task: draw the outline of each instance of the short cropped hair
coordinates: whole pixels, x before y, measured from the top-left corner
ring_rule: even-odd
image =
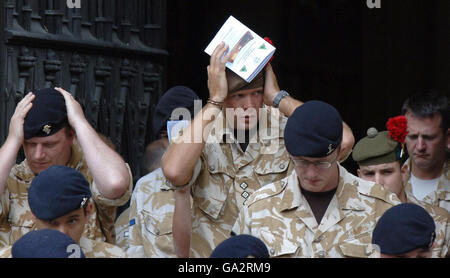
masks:
[[[449,101],[448,92],[441,91],[435,90],[429,90],[427,91],[418,91],[404,102],[402,108],[402,114],[406,114],[407,112],[411,112],[415,117],[422,118],[426,118],[431,117],[436,114],[441,115],[442,120],[441,123],[441,127],[445,134],[449,127]]]

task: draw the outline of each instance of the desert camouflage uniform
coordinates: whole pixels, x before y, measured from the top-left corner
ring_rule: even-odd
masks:
[[[191,243],[191,257],[209,257],[213,249],[224,240],[230,237],[231,228],[235,222],[239,212],[253,192],[265,185],[286,177],[294,169],[284,145],[284,129],[287,118],[281,115],[278,109],[269,108],[269,113],[260,115],[259,132],[257,138],[249,143],[245,153],[241,149],[238,142],[234,139],[233,131],[225,127],[226,121],[224,116],[221,112],[214,123],[200,158],[195,168],[193,176],[189,183],[193,185],[193,217]],[[268,132],[263,127],[267,127],[273,132]]]
[[[386,210],[400,202],[396,195],[386,190],[380,185],[356,177],[347,172],[343,167],[339,166],[339,184],[335,193],[319,226],[305,198],[301,193],[296,171],[282,180],[266,186],[253,194],[246,207],[241,212],[233,228],[234,232],[238,234],[249,234],[257,237],[264,241],[268,248],[271,257],[372,257],[376,256],[375,248],[371,245],[372,237],[372,232],[378,220]]]
[[[86,258],[126,258],[126,253],[120,248],[114,245],[104,242],[96,241],[88,239],[81,236],[79,245],[81,248]],[[0,250],[0,258],[12,258],[11,250],[12,246],[7,247]]]
[[[129,217],[130,207],[129,207],[125,210],[124,210],[116,220],[114,225],[115,227],[116,240],[115,245],[119,247],[125,251],[128,249],[129,227]]]
[[[36,229],[28,203],[28,190],[31,185],[31,181],[35,176],[29,167],[26,158],[22,163],[13,167],[7,180],[7,186],[4,193],[1,197],[3,211],[0,213],[0,222],[7,220],[12,230],[4,232],[0,231],[0,242],[4,242],[8,245],[11,245],[27,232]],[[67,166],[71,167],[81,172],[91,185],[92,197],[90,201],[94,203],[94,209],[86,226],[83,235],[90,239],[115,243],[115,238],[114,223],[116,215],[116,208],[121,205],[125,204],[130,198],[133,184],[130,170],[128,164],[126,164],[130,177],[130,183],[127,192],[121,197],[114,200],[103,197],[100,193],[95,183],[84,159],[81,148],[78,143],[74,142],[72,146],[72,156]]]
[[[175,206],[175,195],[168,185],[161,168],[159,168],[138,180],[131,199],[130,214],[129,236],[127,253],[129,257],[139,257],[160,258],[177,257],[174,249],[172,231],[172,225]]]
[[[422,201],[431,205],[441,207],[445,209],[450,213],[450,163],[448,159],[444,165],[438,186],[436,191],[429,194],[425,197]],[[403,182],[405,186],[405,191],[408,196],[413,196],[411,182],[410,180],[411,176],[411,161],[409,158],[405,163],[406,167],[408,167],[407,173],[404,178]]]
[[[436,236],[432,253],[432,258],[444,258],[448,255],[450,255],[450,216],[449,212],[445,209],[440,207],[430,205],[430,204],[418,200],[413,196],[411,192],[406,192],[407,203],[413,203],[418,205],[422,207],[431,215],[434,220],[436,227]]]

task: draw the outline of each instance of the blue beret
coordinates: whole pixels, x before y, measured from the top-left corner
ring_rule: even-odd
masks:
[[[332,153],[340,144],[342,140],[342,135],[343,127],[342,120],[337,110],[332,106],[324,102],[318,101],[308,101],[296,109],[288,119],[284,134],[285,145],[288,152],[294,156],[304,156],[317,158],[326,156]]]
[[[431,247],[435,238],[435,224],[433,219],[425,209],[415,204],[407,203],[403,203],[395,206],[387,210],[378,221],[373,232],[372,243],[378,245],[381,253],[392,255],[403,254],[419,248],[427,249]]]
[[[170,118],[173,110],[177,108],[185,108],[189,110],[191,115],[191,120],[194,115],[194,100],[199,100],[198,95],[191,89],[187,87],[183,86],[176,86],[169,89],[160,99],[156,107],[155,112],[153,118],[153,132],[155,137],[159,137],[160,132],[166,127],[166,123]],[[171,119],[174,120],[182,120],[180,119]]]
[[[236,235],[229,238],[225,240],[221,243],[215,248],[209,258],[246,258],[250,256],[257,258],[269,258],[269,254],[266,245],[259,239],[253,236],[244,234],[242,235]]]
[[[13,244],[11,252],[13,258],[86,258],[81,248],[72,238],[65,234],[56,230],[46,229],[41,230],[36,230],[28,232]]]
[[[32,103],[34,104],[25,118],[24,127],[24,138],[29,139],[33,137],[41,137],[50,136],[57,132],[64,127],[68,125],[67,113],[65,101],[63,95],[53,88],[44,88],[46,89],[41,89],[34,92],[35,98]]]
[[[38,219],[45,220],[52,220],[67,214],[82,207],[91,196],[90,186],[88,182],[80,172],[70,167],[62,166],[51,166],[36,176],[32,181],[28,194],[28,201],[31,211]]]

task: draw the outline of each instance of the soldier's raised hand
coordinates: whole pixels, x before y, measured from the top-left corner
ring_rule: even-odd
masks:
[[[226,64],[232,54],[229,52],[224,56],[225,52],[230,48],[226,44],[222,42],[216,48],[212,54],[210,60],[210,64],[207,68],[208,76],[208,87],[210,94],[210,99],[217,102],[223,102],[226,97],[228,93],[228,86],[225,72]]]
[[[79,103],[70,93],[63,89],[55,86],[55,90],[59,91],[63,96],[65,100],[68,120],[70,125],[76,130],[76,127],[78,123],[87,121],[86,120],[83,110],[80,104]]]
[[[15,111],[12,117],[10,122],[9,129],[8,139],[13,140],[18,144],[22,144],[24,139],[24,125],[25,119],[28,113],[33,106],[32,102],[35,98],[35,95],[30,91],[17,105]]]
[[[273,101],[277,95],[280,91],[276,76],[270,63],[268,63],[265,68],[265,75],[264,96],[264,103],[269,106],[273,106]]]

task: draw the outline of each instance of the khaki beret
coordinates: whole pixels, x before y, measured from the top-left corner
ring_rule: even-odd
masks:
[[[232,71],[230,69],[226,68],[225,73],[226,71],[226,75],[228,86],[228,94],[234,93],[234,92],[243,90],[259,88],[260,87],[264,87],[264,77],[263,70],[255,76],[255,78],[249,83],[247,83],[247,82]]]
[[[387,131],[378,132],[374,127],[368,129],[367,136],[361,139],[355,146],[352,153],[353,160],[357,162],[358,164],[363,166],[376,165],[380,164],[389,163],[400,160],[402,156],[402,150],[401,146],[398,142],[394,140],[389,137],[389,132]]]

